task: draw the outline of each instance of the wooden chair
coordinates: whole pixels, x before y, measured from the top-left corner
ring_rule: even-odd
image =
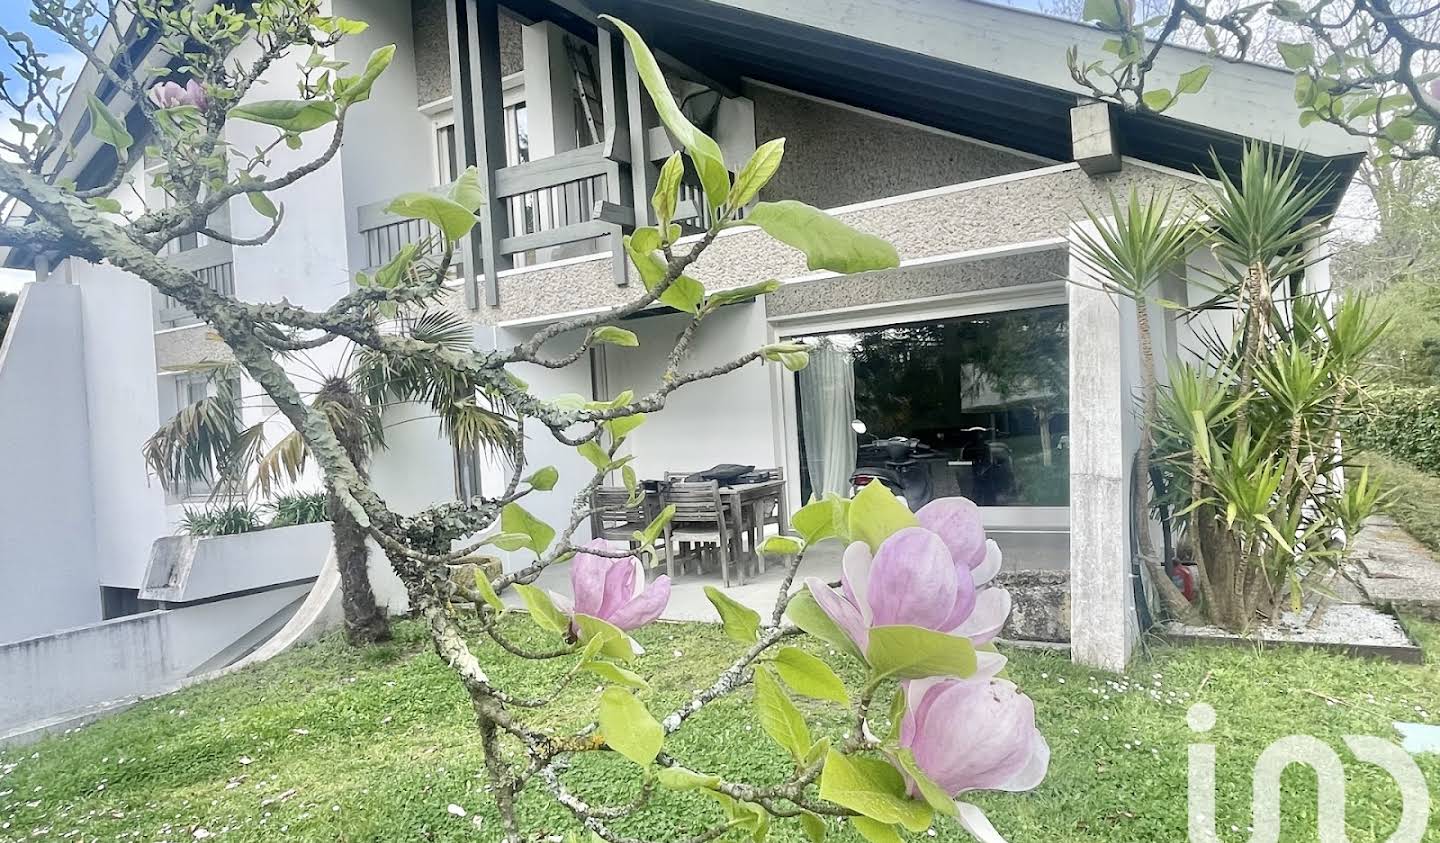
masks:
[[[622,487],[600,486],[592,494],[590,503],[591,513],[591,531],[594,538],[625,542],[634,549],[638,549],[633,534],[644,529],[655,518],[646,495],[637,502],[631,505],[629,491]]]
[[[672,481],[661,491],[660,507],[675,506],[675,513],[665,527],[664,535],[667,569],[673,578],[675,574],[674,543],[678,541],[683,545],[704,545],[708,550],[712,545],[719,558],[724,587],[730,587],[730,566],[736,552],[734,527],[737,514],[729,512],[719,492],[717,481],[694,483]]]

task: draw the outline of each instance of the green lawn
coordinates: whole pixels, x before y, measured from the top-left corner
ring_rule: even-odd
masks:
[[[156,700],[72,734],[0,755],[0,840],[86,840],[192,841],[204,830],[224,840],[376,841],[498,839],[465,699],[412,623],[404,623],[396,645],[354,652],[332,638],[239,674]],[[1050,775],[1040,789],[1028,795],[991,794],[977,798],[1011,843],[1063,841],[1178,841],[1186,839],[1187,706],[1203,699],[1219,711],[1219,724],[1206,738],[1217,744],[1221,839],[1246,840],[1251,767],[1262,748],[1279,736],[1302,732],[1324,738],[1349,761],[1349,834],[1352,841],[1384,841],[1398,817],[1398,791],[1379,770],[1356,763],[1338,741],[1344,733],[1393,737],[1392,720],[1433,721],[1440,712],[1440,670],[1316,654],[1238,649],[1158,649],[1143,654],[1124,678],[1074,668],[1059,654],[1012,653],[1010,674],[1037,702],[1042,729],[1054,747]],[[690,766],[753,781],[778,780],[787,762],[744,714],[750,698],[744,691],[697,716],[669,749]],[[638,664],[653,682],[652,710],[665,713],[730,657],[735,647],[710,626],[657,624],[637,636],[649,651]],[[695,794],[665,794],[642,816],[619,827],[640,837],[670,840],[719,812]],[[591,802],[619,802],[634,791],[626,761],[594,753],[577,760],[566,779]],[[1294,768],[1285,777],[1286,842],[1315,840],[1314,776]],[[563,666],[515,662],[485,650],[492,677],[518,689],[544,689]],[[550,833],[570,829],[564,814],[537,792],[521,801],[526,817]],[[550,716],[557,726],[586,722],[594,687],[576,688]],[[1418,758],[1433,787],[1440,782],[1440,755]],[[772,840],[802,841],[798,826],[777,822]],[[1414,625],[1427,644],[1440,644],[1440,626]],[[941,825],[936,840],[967,840],[956,828]],[[840,729],[839,721],[815,716],[816,731]],[[1440,820],[1433,820],[1429,839],[1440,840]],[[465,808],[465,818],[448,812],[451,804]]]

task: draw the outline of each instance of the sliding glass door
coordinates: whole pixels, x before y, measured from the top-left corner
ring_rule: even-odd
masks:
[[[1061,305],[853,329],[801,337],[814,345],[810,366],[795,375],[801,500],[816,492],[848,493],[851,473],[859,466],[887,471],[912,500],[961,494],[986,507],[1064,507],[1068,505],[1068,309]]]

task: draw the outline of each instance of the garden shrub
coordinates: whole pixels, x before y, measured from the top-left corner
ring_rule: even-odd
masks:
[[[1348,444],[1354,447],[1391,456],[1432,474],[1440,475],[1440,388],[1386,387],[1372,392],[1365,413],[1354,418],[1349,427]]]
[[[259,508],[245,503],[235,503],[197,508],[186,507],[180,523],[181,533],[193,536],[215,536],[232,535],[255,531],[261,529]]]
[[[326,494],[321,492],[293,493],[278,496],[267,506],[274,514],[267,527],[274,528],[324,522],[329,520],[326,510]]]

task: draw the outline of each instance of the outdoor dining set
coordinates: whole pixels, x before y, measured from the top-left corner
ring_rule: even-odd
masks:
[[[755,470],[753,466],[724,465],[697,472],[666,472],[663,479],[641,481],[642,494],[632,496],[624,487],[600,486],[593,492],[591,503],[591,529],[594,537],[636,545],[635,536],[671,505],[675,511],[652,548],[672,579],[688,570],[696,574],[718,568],[726,588],[731,585],[733,568],[742,584],[748,572],[764,573],[765,561],[759,550],[768,530],[783,532],[787,529],[786,482],[781,468]]]

